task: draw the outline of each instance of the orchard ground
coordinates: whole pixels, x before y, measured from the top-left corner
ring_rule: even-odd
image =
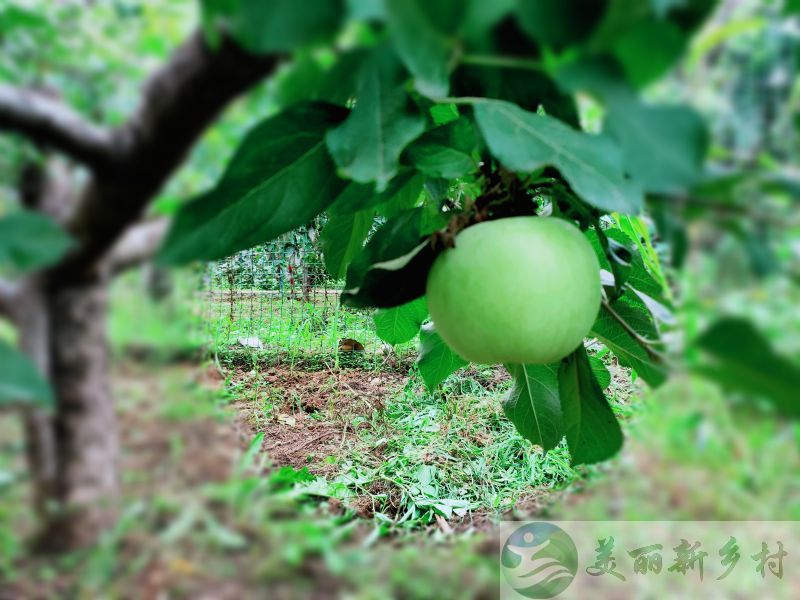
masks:
[[[434,394],[428,394],[412,369],[411,357],[339,356],[339,366],[329,359],[284,361],[235,349],[210,359],[204,355],[187,306],[150,303],[129,279],[119,287],[111,328],[116,358],[114,379],[123,436],[124,517],[94,550],[57,559],[32,556],[27,547],[34,525],[23,459],[23,440],[16,417],[3,414],[0,453],[0,598],[113,597],[261,598],[267,588],[273,597],[429,597],[432,589],[441,597],[495,597],[497,588],[495,523],[501,518],[800,519],[800,489],[793,475],[800,466],[797,427],[779,423],[751,408],[730,406],[713,386],[681,377],[654,395],[631,381],[630,373],[606,360],[613,378],[608,393],[629,439],[620,457],[599,467],[572,469],[563,445],[546,455],[521,438],[502,414],[500,403],[511,383],[500,368],[472,368],[455,374]],[[146,344],[148,330],[161,331],[160,345]]]

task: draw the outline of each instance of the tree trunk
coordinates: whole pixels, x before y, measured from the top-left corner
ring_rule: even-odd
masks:
[[[49,338],[51,379],[57,398],[58,408],[53,419],[53,431],[56,465],[54,486],[39,492],[51,496],[45,511],[46,523],[39,545],[43,550],[60,551],[88,546],[95,542],[100,532],[113,523],[118,512],[119,486],[117,465],[119,456],[118,437],[115,410],[111,396],[108,369],[108,349],[106,337],[107,282],[103,279],[51,290],[47,299],[50,317]]]
[[[51,382],[58,401],[54,414],[32,411],[26,414],[28,451],[36,502],[46,525],[39,545],[46,550],[68,550],[94,543],[104,527],[113,524],[119,499],[117,426],[110,392],[106,335],[107,288],[110,270],[105,262],[122,236],[142,217],[150,200],[167,181],[200,136],[230,102],[276,69],[281,58],[276,55],[250,55],[225,35],[213,49],[206,44],[206,36],[200,31],[193,33],[145,83],[140,106],[124,124],[112,130],[90,124],[68,106],[41,93],[0,85],[0,129],[22,132],[32,140],[65,153],[92,172],[80,191],[66,177],[50,176],[37,165],[29,166],[21,183],[22,201],[28,208],[50,215],[72,235],[76,244],[58,264],[30,279],[16,306],[6,309],[20,328],[20,344]],[[122,266],[140,260],[122,257]]]
[[[26,451],[33,487],[34,505],[39,514],[45,514],[50,501],[54,497],[55,479],[57,469],[54,432],[52,416],[46,409],[32,408],[24,411],[24,421],[26,436]],[[20,334],[20,350],[27,354],[43,375],[49,377],[50,369],[49,330],[48,308],[41,284],[37,279],[33,278],[25,282],[15,303],[15,315]]]

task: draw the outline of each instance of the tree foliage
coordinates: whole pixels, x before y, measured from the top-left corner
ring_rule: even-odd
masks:
[[[447,346],[428,320],[424,296],[428,269],[461,229],[482,221],[519,215],[566,219],[579,226],[593,245],[601,265],[604,301],[590,335],[652,387],[665,382],[672,357],[662,335],[670,326],[675,303],[662,260],[680,268],[686,255],[688,221],[706,218],[738,238],[758,273],[767,274],[775,265],[762,225],[747,217],[760,195],[796,196],[798,179],[753,158],[746,172],[715,173],[708,168],[709,136],[704,119],[689,105],[652,103],[641,92],[674,66],[714,7],[714,0],[690,2],[555,0],[386,0],[312,1],[203,0],[199,5],[210,52],[230,39],[252,54],[281,55],[284,65],[246,107],[253,126],[245,135],[238,126],[223,133],[238,146],[216,184],[183,204],[178,198],[190,186],[169,189],[157,202],[156,212],[176,213],[160,258],[174,264],[223,258],[248,249],[255,253],[290,250],[265,246],[288,232],[320,226],[325,266],[333,278],[344,281],[341,302],[354,307],[375,308],[376,331],[389,344],[406,343],[419,334],[421,348],[417,369],[431,389],[467,363]],[[506,365],[515,383],[503,409],[524,437],[548,450],[565,437],[575,462],[592,463],[615,454],[622,436],[604,391],[609,373],[582,346],[558,365]],[[797,375],[791,365],[770,349],[758,331],[724,319],[688,344],[707,359],[696,369],[740,390],[766,395],[785,413],[797,413],[789,395]],[[22,213],[0,221],[0,258],[19,271],[46,267],[68,249],[69,240],[50,224]],[[71,90],[82,112],[98,112],[113,123],[120,109],[105,98],[113,96],[114,80],[102,77],[94,90]],[[48,21],[29,11],[3,9],[3,32],[26,27],[33,41],[56,38]],[[763,352],[746,369],[726,344],[739,335]],[[51,240],[46,251],[25,241],[34,234]],[[754,88],[768,88],[754,58]],[[669,257],[655,250],[653,235],[668,242]],[[0,67],[16,76],[14,61],[2,59]],[[200,152],[202,164],[217,163]]]
[[[323,238],[327,266],[336,276],[346,275],[342,301],[352,306],[381,308],[375,317],[378,334],[391,344],[409,341],[420,326],[421,352],[417,367],[431,388],[466,362],[449,350],[427,320],[422,299],[428,270],[450,235],[479,220],[522,214],[547,214],[576,222],[592,241],[604,270],[604,303],[591,334],[650,385],[661,385],[668,374],[660,329],[671,308],[670,293],[639,216],[651,198],[684,197],[703,181],[708,139],[703,120],[688,106],[648,104],[638,90],[664,73],[682,55],[692,35],[713,7],[713,1],[692,3],[503,1],[488,6],[478,2],[388,2],[349,2],[349,13],[332,16],[328,28],[308,17],[306,8],[282,3],[266,7],[243,28],[245,9],[226,3],[228,31],[251,51],[270,50],[250,26],[262,19],[265,33],[281,22],[301,47],[334,48],[332,64],[317,64],[312,83],[300,84],[300,73],[309,63],[295,61],[296,87],[281,110],[250,133],[217,187],[180,210],[163,256],[180,261],[221,257],[288,231],[329,208],[330,217]],[[549,450],[565,435],[575,462],[594,462],[612,456],[621,445],[621,433],[597,376],[605,377],[581,348],[559,365],[508,365],[516,384],[505,404],[505,412],[525,437]],[[605,110],[600,133],[580,128],[575,97],[586,93]],[[338,102],[339,108],[325,108],[326,119],[297,117],[305,98]],[[272,134],[265,136],[270,147],[249,152],[258,131],[292,131],[291,144]],[[337,78],[338,98],[321,96],[319,81]],[[230,174],[245,173],[247,184],[229,186]],[[339,34],[334,33],[341,19],[349,23]],[[312,152],[313,168],[305,168]],[[207,19],[217,15],[207,7]]]

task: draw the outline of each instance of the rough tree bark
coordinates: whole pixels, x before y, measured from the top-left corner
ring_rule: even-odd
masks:
[[[201,34],[195,32],[146,83],[139,108],[124,126],[111,130],[91,124],[56,99],[34,92],[0,85],[0,128],[22,133],[39,144],[59,151],[89,168],[92,174],[82,191],[64,193],[70,186],[47,185],[48,179],[32,178],[33,192],[23,189],[23,198],[30,208],[48,213],[62,223],[77,241],[72,251],[55,267],[27,278],[15,291],[5,311],[19,327],[21,347],[52,380],[58,404],[53,415],[31,410],[25,417],[29,459],[36,502],[44,525],[39,547],[60,552],[88,545],[116,518],[119,493],[118,459],[119,443],[114,407],[110,391],[105,324],[108,282],[113,274],[146,258],[155,248],[166,227],[149,223],[132,230],[150,202],[201,134],[231,100],[257,83],[275,68],[278,58],[249,56],[229,40],[210,50]]]
[[[113,523],[117,512],[119,489],[118,467],[119,445],[115,411],[110,392],[106,335],[107,295],[108,281],[104,275],[94,280],[60,287],[49,293],[51,381],[57,393],[58,407],[53,423],[57,460],[54,489],[50,491],[55,510],[48,514],[48,527],[41,541],[49,550],[60,551],[91,544],[99,532]]]

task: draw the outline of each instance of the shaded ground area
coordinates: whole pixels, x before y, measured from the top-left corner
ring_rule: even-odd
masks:
[[[603,469],[604,475],[585,481],[554,510],[554,517],[578,520],[675,520],[792,521],[800,519],[800,429],[799,423],[783,419],[767,406],[745,401],[737,402],[725,397],[717,386],[703,379],[684,375],[673,379],[657,391],[644,393],[640,401],[641,409],[632,427],[627,428],[626,444],[619,458]]]
[[[281,451],[286,435],[265,444],[266,454],[253,441],[253,412],[244,410],[234,375],[227,385],[215,371],[180,365],[154,370],[152,366],[126,363],[115,370],[115,382],[122,428],[125,507],[120,524],[92,551],[59,559],[30,557],[25,546],[34,525],[27,500],[20,428],[10,414],[0,418],[3,439],[0,470],[6,476],[0,489],[0,598],[242,598],[427,597],[444,582],[449,586],[442,597],[492,597],[496,589],[495,546],[490,536],[406,535],[399,531],[390,532],[373,521],[357,519],[358,515],[334,497],[309,487],[309,471],[275,467],[307,452],[314,456],[334,451],[323,438],[313,439],[303,450]],[[359,375],[337,382],[337,405],[300,405],[292,414],[302,424],[318,413],[357,414],[377,409],[379,390],[402,379],[391,375],[381,385]],[[269,390],[315,390],[321,403],[331,374],[278,372],[264,375],[282,379]],[[302,438],[306,425],[295,428],[276,418],[268,424],[271,432],[290,431]]]
[[[783,423],[752,408],[730,406],[713,386],[684,378],[632,405],[625,373],[611,366],[612,381],[608,391],[617,412],[627,419],[627,445],[619,458],[602,466],[573,472],[558,449],[545,456],[518,437],[501,415],[499,401],[509,384],[500,370],[479,368],[449,379],[435,396],[421,390],[415,376],[392,370],[332,369],[303,370],[286,365],[219,369],[178,364],[167,367],[125,361],[114,372],[123,433],[125,506],[121,522],[94,550],[58,559],[31,558],[24,544],[34,530],[22,459],[23,445],[17,418],[0,414],[0,598],[354,598],[489,598],[497,596],[496,552],[493,525],[497,518],[648,519],[797,519],[800,493],[793,475],[800,466],[797,425]]]
[[[245,392],[231,404],[239,416],[239,423],[254,435],[264,432],[263,448],[274,466],[307,467],[311,473],[322,475],[337,471],[336,457],[344,455],[357,439],[357,428],[369,426],[362,417],[384,412],[386,399],[403,387],[407,377],[397,373],[378,373],[354,369],[313,371],[295,370],[286,366],[276,366],[263,373],[238,369],[232,372],[230,381],[233,389]]]

